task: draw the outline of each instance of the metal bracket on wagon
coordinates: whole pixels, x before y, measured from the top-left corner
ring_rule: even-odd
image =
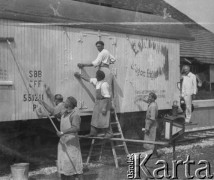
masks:
[[[0,37],[0,42],[5,42],[9,41],[10,42],[14,42],[14,38],[12,37]]]

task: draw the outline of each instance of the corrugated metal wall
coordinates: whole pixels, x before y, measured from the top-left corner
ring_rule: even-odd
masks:
[[[95,46],[95,41],[102,39],[105,43],[105,48],[109,50],[118,60],[111,68],[116,77],[115,92],[117,108],[119,112],[128,112],[146,110],[147,106],[141,99],[152,90],[156,91],[158,95],[158,103],[160,109],[166,109],[171,108],[172,102],[176,97],[178,100],[178,90],[175,83],[179,80],[179,41],[137,36],[127,36],[123,34],[116,33],[98,32],[80,29],[74,29],[67,27],[15,23],[10,21],[1,21],[0,26],[0,37],[14,37],[15,42],[11,44],[17,61],[23,69],[23,75],[30,81],[32,86],[39,92],[39,97],[36,97],[35,93],[29,88],[30,94],[29,96],[20,75],[14,62],[7,43],[0,43],[0,56],[1,68],[7,69],[8,75],[7,80],[12,80],[15,85],[11,87],[3,86],[0,87],[0,111],[1,121],[28,119],[32,119],[37,118],[34,110],[37,104],[37,98],[42,98],[48,101],[45,95],[43,84],[49,85],[53,93],[61,93],[65,98],[71,95],[78,99],[78,106],[83,108],[82,111],[92,111],[94,103],[87,92],[86,87],[94,96],[94,90],[91,84],[79,82],[73,75],[75,71],[80,71],[77,67],[77,63],[84,62],[90,62],[96,58],[98,52]],[[96,68],[85,68],[86,72],[91,76],[95,76]]]

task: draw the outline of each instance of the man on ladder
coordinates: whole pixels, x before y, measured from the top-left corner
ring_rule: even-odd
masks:
[[[87,81],[89,81],[96,86],[96,100],[93,112],[92,119],[92,125],[90,135],[96,135],[96,132],[94,128],[93,123],[99,116],[100,113],[100,120],[97,121],[103,122],[105,118],[106,119],[106,123],[108,122],[108,127],[106,131],[105,136],[108,138],[112,137],[112,132],[111,134],[109,125],[110,121],[110,108],[114,107],[112,102],[113,94],[113,81],[114,77],[109,68],[110,64],[111,64],[115,63],[116,59],[110,53],[108,50],[104,49],[104,42],[102,41],[97,41],[95,45],[96,45],[98,51],[99,51],[98,55],[96,59],[90,63],[84,63],[86,64],[79,63],[78,66],[80,69],[84,67],[99,67],[97,68],[101,71],[97,71],[100,77],[101,76],[105,75],[104,76],[103,80],[102,77],[98,81],[99,76],[97,79],[93,78],[91,80],[87,77],[85,76],[81,76],[83,77],[77,75],[80,79],[80,77]],[[106,128],[107,125],[101,125],[96,124],[97,127],[103,128],[104,127]],[[99,110],[98,105],[101,109],[102,106],[106,106],[107,109],[104,108]],[[102,83],[102,86],[100,86],[100,83]],[[103,98],[100,101],[99,98]],[[102,81],[105,80],[103,84]],[[104,104],[102,103],[105,102]],[[94,117],[97,116],[96,118]]]
[[[97,68],[105,73],[105,80],[109,85],[109,89],[112,96],[113,98],[113,81],[114,77],[109,68],[110,64],[114,64],[116,60],[115,57],[112,56],[108,50],[104,49],[104,42],[102,41],[97,41],[96,44],[97,49],[99,52],[99,53],[96,59],[90,63],[84,63],[86,64],[79,63],[78,66],[80,69],[84,67],[99,67]]]
[[[116,167],[117,168],[119,167],[118,162],[119,157],[117,157],[116,148],[124,148],[126,154],[129,154],[125,141],[118,145],[115,145],[111,138],[113,138],[113,136],[117,136],[118,138],[122,140],[124,139],[121,127],[115,111],[114,112],[114,117],[115,117],[113,122],[111,122],[111,115],[110,111],[111,105],[110,101],[111,95],[110,97],[109,87],[108,83],[104,81],[105,75],[103,71],[99,70],[96,73],[96,78],[90,78],[88,77],[84,74],[75,73],[75,77],[84,79],[85,80],[89,82],[90,82],[96,86],[96,100],[92,116],[91,126],[91,130],[89,135],[85,136],[85,138],[93,138],[89,152],[89,155],[88,155],[86,164],[88,164],[92,155],[93,148],[95,145],[95,139],[97,138],[101,140],[104,139],[110,139],[110,142]],[[105,131],[105,136],[103,137],[91,137],[97,135],[98,130],[102,130],[101,129]],[[104,140],[102,144],[101,142],[100,160],[101,158],[102,150],[104,146],[105,142]],[[112,130],[112,126],[118,130],[118,132],[113,134]]]
[[[84,74],[75,73],[75,77],[84,79],[84,80],[89,82],[93,84],[96,88],[96,101],[94,107],[92,116],[90,133],[88,136],[88,137],[97,136],[97,134],[99,130],[103,130],[105,134],[104,138],[109,138],[113,137],[113,135],[110,128],[110,105],[111,107],[110,101],[111,95],[110,97],[109,85],[105,80],[104,82],[105,74],[103,71],[99,70],[96,73],[96,78],[90,78],[88,77]]]
[[[110,98],[108,98],[108,103],[110,104],[108,107],[106,115],[106,119],[108,120],[108,128],[105,135],[105,138],[110,138],[114,136],[116,136],[122,139],[124,139],[122,131],[115,109],[115,107],[112,101],[114,97],[114,76],[112,73],[109,68],[110,64],[114,64],[116,60],[109,52],[108,50],[104,49],[104,42],[100,41],[97,41],[96,44],[97,50],[98,48],[99,53],[97,57],[92,63],[84,64],[79,63],[78,66],[81,70],[84,67],[99,67],[97,68],[103,72],[104,72],[105,77],[104,79],[107,83],[109,87],[108,89],[110,96]],[[116,147],[113,142],[114,141],[110,141],[115,163],[117,169],[118,167],[118,158],[116,152]],[[95,144],[95,139],[93,139],[87,160],[88,164],[92,153],[94,142]],[[126,142],[122,142],[122,144],[116,146],[120,147],[124,147],[126,154],[129,154],[126,144]],[[110,108],[114,113],[115,121],[113,122],[109,122],[111,121]],[[112,127],[111,126],[117,127],[116,129],[120,132],[112,134]],[[76,78],[84,78],[79,73],[75,73]],[[94,107],[93,116],[96,113],[96,108],[95,108]],[[101,149],[101,153],[102,153],[102,149],[104,145],[102,145]],[[97,107],[97,102],[95,102],[95,106]],[[87,78],[87,81],[89,81],[89,78]],[[102,109],[98,110],[102,112]],[[101,96],[102,94],[102,89],[101,90]],[[93,117],[92,115],[92,120],[93,122]],[[98,92],[95,94],[98,95]],[[101,88],[103,88],[103,84],[102,86]],[[96,91],[98,91],[97,88]],[[103,117],[103,115],[100,116]]]

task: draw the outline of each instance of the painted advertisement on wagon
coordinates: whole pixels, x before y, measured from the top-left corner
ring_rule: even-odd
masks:
[[[169,87],[170,76],[169,71],[170,65],[169,58],[170,48],[168,48],[168,44],[160,41],[148,39],[138,39],[140,40],[132,39],[128,39],[130,48],[129,54],[131,58],[129,60],[127,67],[126,77],[125,82],[124,95],[125,99],[123,102],[123,111],[129,108],[130,111],[130,101],[133,105],[132,111],[143,111],[147,108],[145,103],[143,103],[143,99],[147,97],[150,92],[155,92],[158,97],[158,103],[160,106],[160,108],[170,108],[170,100],[171,98],[170,93],[173,87]]]

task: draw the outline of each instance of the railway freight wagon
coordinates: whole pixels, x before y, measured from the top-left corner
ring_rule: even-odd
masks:
[[[180,48],[179,39],[190,39],[189,34],[182,24],[174,20],[152,15],[93,5],[72,1],[63,0],[58,3],[41,0],[36,2],[31,0],[23,0],[19,2],[10,0],[0,2],[0,15],[1,19],[0,24],[0,121],[10,121],[36,119],[38,118],[35,112],[38,105],[39,98],[49,102],[44,91],[44,84],[48,85],[53,93],[59,93],[66,97],[73,95],[78,101],[78,105],[82,116],[90,114],[92,111],[94,103],[91,97],[94,93],[94,88],[90,84],[77,80],[74,76],[74,72],[81,72],[77,65],[79,63],[89,63],[97,57],[98,52],[95,46],[96,41],[101,40],[105,43],[105,48],[109,50],[111,54],[115,56],[117,60],[115,64],[111,65],[111,70],[115,77],[114,90],[117,112],[122,114],[147,111],[147,104],[142,101],[144,96],[148,95],[150,91],[155,91],[158,97],[157,102],[160,110],[164,110],[171,109],[174,100],[179,100],[179,91],[177,87],[177,83],[180,77],[179,68]],[[93,77],[97,69],[90,67],[84,69],[88,74]],[[23,82],[23,78],[28,82],[29,94]],[[29,84],[38,91],[37,95],[29,86]],[[20,69],[17,68],[16,61],[19,65]]]

